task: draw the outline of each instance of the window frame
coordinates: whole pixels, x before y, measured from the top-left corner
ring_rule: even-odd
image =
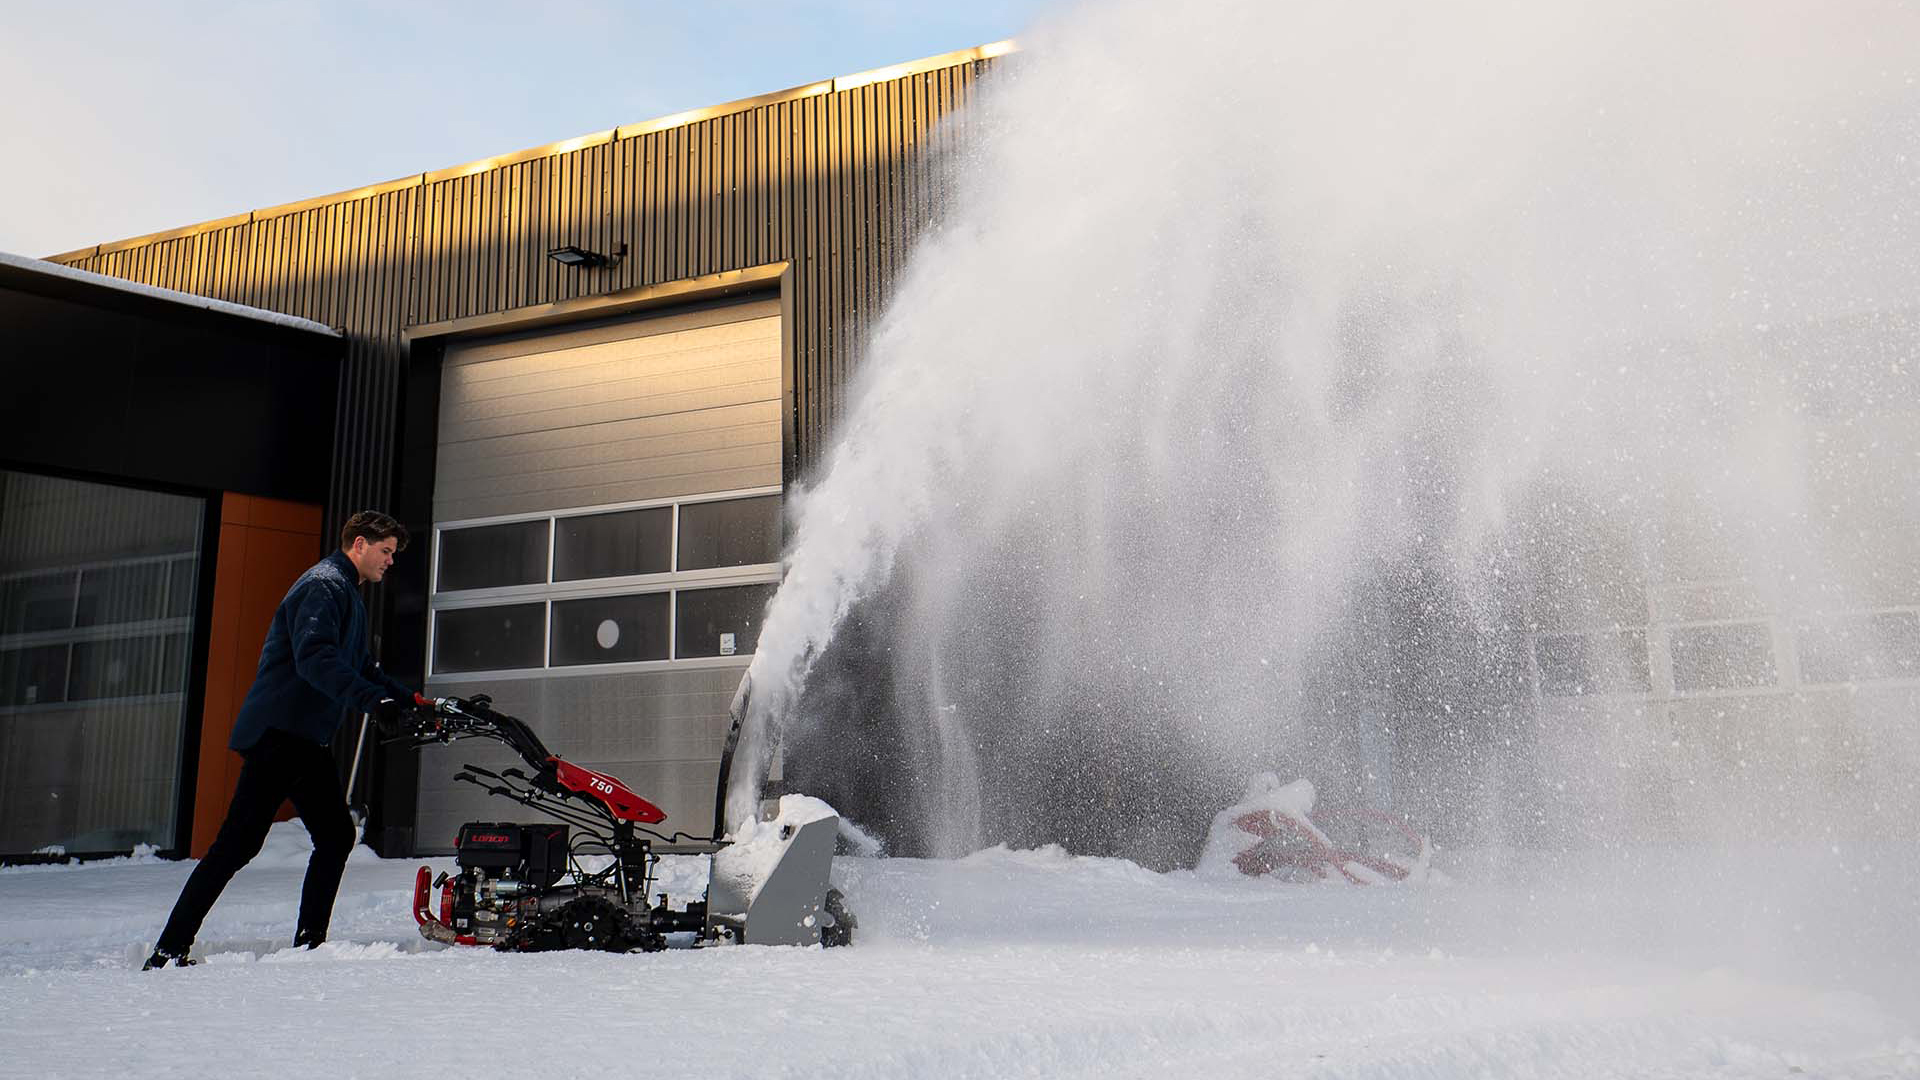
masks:
[[[1806,640],[1812,634],[1831,631],[1835,624],[1855,620],[1866,622],[1877,616],[1905,616],[1920,623],[1920,605],[1884,605],[1879,607],[1851,609],[1834,612],[1817,612],[1791,620],[1787,628],[1794,650],[1794,677],[1798,685],[1810,691],[1851,690],[1886,687],[1901,688],[1920,686],[1920,674],[1901,674],[1849,675],[1842,679],[1809,678],[1806,671]]]
[[[1540,703],[1597,700],[1671,701],[1911,689],[1920,686],[1920,675],[1878,675],[1834,681],[1808,679],[1802,653],[1803,636],[1823,620],[1870,618],[1877,615],[1910,615],[1920,619],[1920,604],[1883,604],[1874,606],[1655,621],[1643,625],[1614,623],[1531,629],[1527,635],[1527,657],[1534,698]],[[1542,638],[1579,636],[1592,637],[1636,631],[1645,632],[1650,690],[1604,691],[1573,695],[1549,694],[1537,651]],[[1771,682],[1754,686],[1681,689],[1676,685],[1672,640],[1673,632],[1751,624],[1766,628],[1774,677]]]
[[[1675,698],[1689,698],[1773,694],[1795,689],[1797,685],[1797,658],[1783,648],[1781,621],[1773,615],[1673,622],[1662,625],[1663,664]],[[1706,685],[1682,687],[1680,683],[1681,668],[1675,641],[1675,634],[1704,633],[1728,633],[1749,628],[1757,631],[1759,640],[1764,646],[1769,678],[1746,685]],[[1795,670],[1788,671],[1790,662]]]
[[[169,552],[112,560],[94,560],[51,567],[0,573],[0,583],[40,576],[72,576],[65,623],[63,627],[0,634],[0,651],[13,651],[39,647],[59,647],[65,649],[65,672],[61,699],[12,705],[0,699],[0,716],[78,707],[94,702],[108,702],[117,705],[184,701],[193,677],[190,655],[181,689],[73,700],[71,694],[75,666],[75,645],[147,638],[162,639],[183,634],[188,638],[190,654],[195,617],[165,615],[179,585],[176,568],[183,563],[192,567],[196,575],[201,571],[199,554],[188,552]],[[157,603],[158,617],[125,621],[79,625],[78,616],[86,575],[91,572],[163,563],[166,568]],[[188,596],[197,597],[198,581],[186,585]]]
[[[679,628],[679,592],[739,586],[779,584],[783,573],[781,561],[730,567],[679,570],[682,506],[773,496],[785,498],[784,485],[766,486],[449,521],[433,525],[428,602],[426,680],[472,681],[556,677],[680,669],[742,667],[752,662],[753,652],[714,657],[680,657],[676,654]],[[668,593],[668,659],[555,666],[553,662],[553,603],[560,600]],[[558,520],[661,507],[671,507],[670,568],[665,572],[563,581],[553,580]],[[439,612],[537,601],[544,603],[541,667],[440,672],[433,662]],[[547,521],[546,582],[442,592],[439,586],[441,536],[448,531],[530,521]]]
[[[1561,630],[1536,630],[1528,634],[1528,658],[1536,697],[1555,700],[1608,699],[1632,699],[1650,697],[1654,691],[1654,657],[1650,631],[1647,627],[1609,625]],[[1624,637],[1637,634],[1639,638],[1637,649],[1646,683],[1646,688],[1609,686],[1604,678],[1594,678],[1590,684],[1581,684],[1581,689],[1562,693],[1548,690],[1547,666],[1541,662],[1540,651],[1542,643],[1552,639],[1579,639],[1586,643],[1586,664],[1589,674],[1597,674],[1602,670],[1593,664],[1596,647],[1602,639]]]

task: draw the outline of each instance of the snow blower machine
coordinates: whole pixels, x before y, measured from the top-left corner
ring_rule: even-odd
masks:
[[[457,874],[418,870],[413,907],[422,935],[433,941],[511,951],[588,950],[647,953],[678,944],[696,947],[744,943],[836,946],[850,944],[856,924],[829,879],[839,820],[827,812],[783,814],[776,821],[752,823],[726,840],[719,811],[711,836],[655,831],[668,815],[613,777],[554,756],[525,722],[492,708],[489,696],[470,697],[419,698],[410,722],[386,741],[420,746],[476,738],[494,740],[511,749],[528,766],[495,772],[468,763],[453,778],[538,811],[550,820],[531,823],[469,822],[460,828],[456,843]],[[648,902],[660,857],[655,844],[709,859],[707,895],[674,908],[665,892]],[[738,708],[719,780],[723,798],[741,720]]]

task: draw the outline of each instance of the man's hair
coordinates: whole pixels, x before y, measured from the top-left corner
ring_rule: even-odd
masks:
[[[352,515],[343,526],[340,537],[342,550],[351,548],[355,539],[363,537],[371,544],[390,538],[397,540],[396,550],[405,550],[409,541],[409,531],[397,520],[383,513],[372,511],[360,511]]]

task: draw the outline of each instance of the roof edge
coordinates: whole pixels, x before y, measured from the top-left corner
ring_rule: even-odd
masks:
[[[223,228],[276,218],[322,206],[352,201],[537,159],[793,100],[861,88],[868,85],[993,58],[1020,51],[1017,39],[1004,40],[832,78],[708,107],[699,108],[435,170],[425,171],[378,183],[276,205],[198,223],[92,245],[46,257],[43,261],[61,264]]]
[[[10,271],[104,290],[124,296],[134,296],[179,307],[258,322],[335,339],[344,338],[342,331],[313,320],[70,267],[51,260],[36,259],[0,251],[0,274]]]

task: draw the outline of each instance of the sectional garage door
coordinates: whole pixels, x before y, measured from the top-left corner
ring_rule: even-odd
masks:
[[[669,813],[669,828],[704,833],[710,822],[730,699],[755,647],[761,613],[777,584],[781,527],[783,342],[779,301],[750,301],[449,345],[442,370],[429,645],[432,694],[491,694],[497,706],[528,721],[556,754],[620,777]],[[451,779],[466,761],[497,769],[518,764],[502,749],[471,742],[421,753],[416,846],[421,852],[447,851],[461,821],[525,817],[529,813]]]
[[[778,301],[762,301],[555,333],[531,334],[448,349],[443,370],[434,520],[442,522],[777,485],[781,482],[781,334]]]

